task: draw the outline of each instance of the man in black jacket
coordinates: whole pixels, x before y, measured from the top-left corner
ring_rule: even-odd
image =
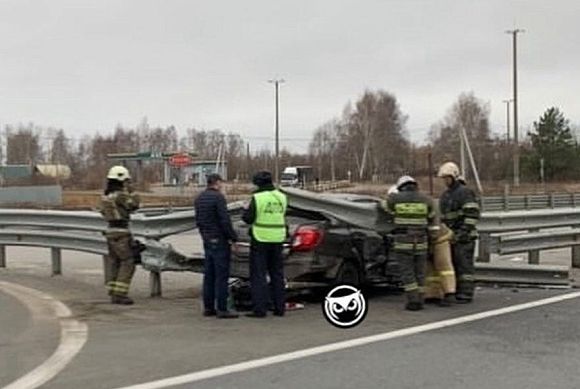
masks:
[[[221,191],[222,178],[217,174],[212,174],[207,177],[207,189],[200,194],[195,201],[196,222],[203,240],[205,256],[204,267],[203,295],[204,305],[204,316],[216,316],[220,318],[237,318],[239,314],[228,310],[227,304],[228,296],[228,281],[230,269],[231,247],[237,240],[237,235],[232,225],[227,209],[226,201]]]

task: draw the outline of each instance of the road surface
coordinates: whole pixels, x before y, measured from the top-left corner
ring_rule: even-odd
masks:
[[[402,311],[403,296],[380,294],[371,298],[368,317],[360,326],[350,330],[333,328],[323,318],[319,304],[307,303],[306,309],[289,313],[285,318],[222,320],[201,317],[199,296],[200,276],[190,274],[170,274],[164,276],[164,298],[152,299],[148,297],[147,273],[139,270],[133,292],[137,305],[130,307],[111,306],[103,289],[100,257],[66,252],[63,261],[64,276],[49,277],[49,254],[46,250],[9,248],[8,269],[0,270],[0,282],[10,282],[47,293],[67,305],[73,311],[73,318],[88,325],[89,335],[85,346],[58,375],[42,387],[52,389],[69,389],[124,388],[174,377],[181,377],[224,367],[221,375],[176,386],[182,388],[322,388],[377,387],[402,388],[574,388],[579,387],[580,355],[579,319],[580,300],[576,298],[462,323],[468,316],[575,292],[570,290],[478,288],[476,303],[444,309],[430,306],[424,312],[414,313]],[[59,344],[58,320],[48,314],[39,316],[25,303],[0,291],[0,388],[25,374],[48,358]],[[370,343],[254,368],[231,373],[231,365],[297,352],[340,342],[445,322],[450,319],[460,320],[456,324]],[[175,241],[183,251],[196,249],[195,237],[188,235]]]

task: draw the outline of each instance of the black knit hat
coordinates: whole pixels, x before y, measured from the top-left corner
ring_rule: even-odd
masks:
[[[272,185],[273,181],[271,172],[267,171],[260,171],[255,174],[252,181],[254,185],[260,187],[268,185]]]

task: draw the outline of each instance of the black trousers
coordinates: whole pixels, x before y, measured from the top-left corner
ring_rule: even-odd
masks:
[[[205,253],[203,289],[204,310],[211,311],[217,309],[219,311],[227,311],[228,287],[228,281],[230,269],[230,247],[227,241],[215,239],[216,240],[209,240],[204,242],[204,249]]]
[[[475,242],[468,242],[456,243],[452,245],[452,256],[453,264],[456,275],[456,295],[458,299],[472,300],[474,296],[474,289],[475,273],[474,260]]]
[[[253,306],[253,311],[258,314],[266,314],[270,300],[272,301],[275,313],[283,314],[285,309],[285,286],[283,266],[283,245],[280,243],[264,243],[253,240],[251,245],[250,256],[250,275],[251,291]],[[270,284],[268,287],[267,278],[267,274],[270,279]]]

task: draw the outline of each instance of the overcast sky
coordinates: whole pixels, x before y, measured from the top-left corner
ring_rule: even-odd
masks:
[[[580,1],[441,1],[334,0],[314,1],[246,0],[242,1],[110,0],[0,0],[0,124],[31,122],[39,125],[63,128],[71,135],[111,131],[118,122],[133,127],[146,115],[151,125],[175,125],[182,131],[191,126],[208,129],[218,128],[241,133],[257,149],[269,144],[274,124],[274,87],[266,81],[276,75],[287,80],[281,90],[281,119],[282,145],[297,150],[305,150],[313,129],[328,119],[340,115],[345,103],[356,100],[366,88],[384,89],[395,94],[404,113],[409,116],[408,127],[412,140],[422,140],[431,125],[441,119],[462,91],[471,91],[490,104],[493,131],[505,131],[505,105],[502,100],[512,95],[511,38],[503,32],[516,26],[528,30],[518,39],[520,123],[524,130],[549,106],[556,105],[575,123],[580,122]]]

